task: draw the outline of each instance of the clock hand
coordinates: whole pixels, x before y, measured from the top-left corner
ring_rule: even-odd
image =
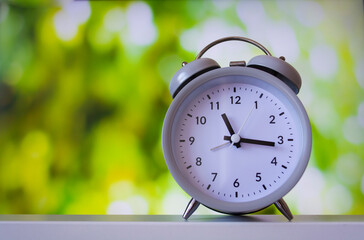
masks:
[[[241,130],[242,130],[250,116],[254,108],[255,104],[254,103],[249,113],[245,119],[245,120],[239,130],[237,134],[240,135]]]
[[[269,141],[260,140],[244,138],[240,138],[240,143],[247,143],[261,145],[274,147],[275,146],[275,142]],[[224,136],[224,140],[228,140],[231,141],[231,137],[229,136]]]
[[[221,115],[226,126],[228,130],[231,135],[231,136],[235,134],[235,133],[225,113],[224,113]],[[240,147],[240,143],[238,142],[236,143],[231,143],[233,144],[238,148]]]
[[[241,138],[240,142],[248,143],[253,144],[262,145],[274,147],[275,146],[275,142],[268,141],[258,140],[253,139]]]
[[[221,148],[230,144],[230,142],[226,142],[222,144],[217,146],[210,149],[212,151],[217,150]]]
[[[227,127],[230,134],[231,135],[235,134],[235,133],[225,113],[224,113],[221,115],[226,126]]]

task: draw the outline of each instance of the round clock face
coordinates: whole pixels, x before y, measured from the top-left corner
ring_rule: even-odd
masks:
[[[208,206],[226,212],[257,210],[276,201],[292,188],[301,176],[307,164],[308,159],[302,164],[302,156],[305,151],[305,122],[291,98],[275,87],[265,81],[249,76],[221,76],[204,83],[189,93],[180,103],[171,120],[170,147],[172,154],[172,173],[176,179],[189,194]],[[237,209],[232,204],[240,204],[244,209]],[[245,210],[244,204],[248,206]]]

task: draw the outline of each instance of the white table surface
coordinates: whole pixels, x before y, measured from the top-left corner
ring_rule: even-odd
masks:
[[[218,239],[226,240],[235,239],[299,239],[326,239],[331,240],[340,239],[357,239],[364,240],[364,215],[296,215],[290,223],[282,215],[255,215],[239,216],[217,215],[194,215],[187,221],[183,220],[181,216],[173,215],[0,215],[0,240],[31,239],[42,240],[58,240],[75,239],[79,240],[138,239],[201,239],[205,240]]]

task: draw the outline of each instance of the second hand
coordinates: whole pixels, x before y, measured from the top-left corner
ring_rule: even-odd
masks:
[[[209,150],[213,151],[217,150],[230,144],[230,142],[226,142],[222,144],[212,148]]]
[[[239,138],[239,139],[235,139],[237,143],[238,142],[240,143],[240,133],[248,120],[249,119],[254,108],[254,103],[253,105],[244,121],[242,125],[237,133],[232,135],[232,137],[234,136],[235,138]],[[230,147],[232,147],[235,143],[236,142],[232,141]]]

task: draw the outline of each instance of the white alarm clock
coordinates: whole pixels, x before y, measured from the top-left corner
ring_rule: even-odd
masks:
[[[162,136],[163,151],[169,171],[182,189],[192,197],[182,218],[188,219],[200,203],[213,210],[234,215],[254,212],[275,204],[285,217],[290,221],[293,217],[283,198],[298,182],[305,170],[310,157],[312,138],[309,120],[304,107],[296,95],[301,87],[301,79],[298,72],[282,58],[273,57],[266,48],[251,39],[240,37],[230,37],[217,40],[202,50],[195,60],[189,63],[183,63],[183,67],[174,75],[170,85],[170,92],[173,98],[164,121]],[[222,68],[212,59],[200,57],[211,47],[219,43],[231,40],[238,40],[253,44],[261,49],[267,55],[260,55],[251,59],[247,64],[243,61],[231,62],[229,67]]]

